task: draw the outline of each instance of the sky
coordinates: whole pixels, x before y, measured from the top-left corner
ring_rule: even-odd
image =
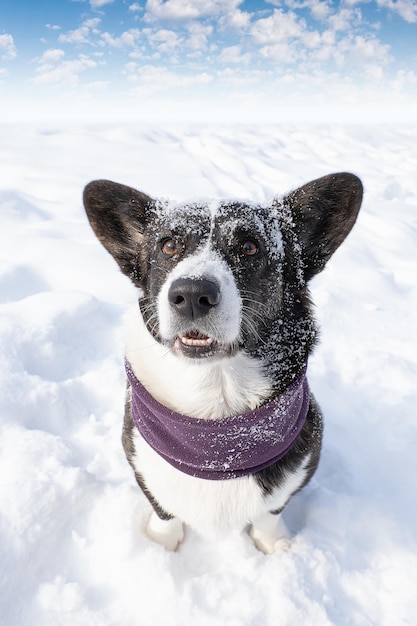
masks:
[[[2,0],[0,10],[0,104],[3,120],[28,120],[32,118],[147,121],[152,120],[281,122],[288,119],[374,121],[414,121],[417,109],[417,0],[137,0]]]

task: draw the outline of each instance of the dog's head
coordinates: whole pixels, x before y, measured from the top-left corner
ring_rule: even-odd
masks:
[[[149,332],[178,355],[196,359],[226,356],[241,350],[269,361],[270,351],[274,351],[274,362],[292,357],[304,362],[314,342],[315,330],[310,312],[307,282],[321,270],[352,228],[362,201],[362,184],[353,174],[341,173],[317,179],[266,206],[237,201],[203,202],[177,204],[156,200],[132,188],[105,180],[93,181],[84,190],[84,203],[92,228],[103,245],[113,256],[122,270],[143,292],[140,302],[141,311]]]

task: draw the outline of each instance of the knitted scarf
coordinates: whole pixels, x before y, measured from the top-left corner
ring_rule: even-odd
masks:
[[[309,407],[309,391],[306,375],[306,368],[282,394],[256,409],[237,415],[219,419],[199,419],[180,414],[162,405],[144,388],[135,375],[129,363],[126,360],[126,370],[132,393],[132,416],[135,424],[144,439],[160,456],[177,469],[192,476],[212,480],[219,480],[235,478],[255,473],[273,464],[285,456],[292,446],[303,428]]]

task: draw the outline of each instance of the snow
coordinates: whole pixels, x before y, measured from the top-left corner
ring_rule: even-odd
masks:
[[[415,312],[417,307],[417,127],[351,126],[200,126],[168,127],[79,125],[72,127],[45,125],[2,126],[0,145],[0,239],[0,622],[8,626],[140,626],[197,624],[201,626],[370,625],[416,624],[417,604],[417,485],[417,349]],[[215,541],[201,539],[189,530],[178,553],[168,553],[142,533],[150,510],[123,455],[120,440],[125,384],[121,321],[136,292],[92,234],[81,205],[82,187],[93,178],[108,178],[134,186],[151,195],[180,200],[201,197],[243,197],[259,203],[324,174],[344,170],[359,174],[365,185],[364,205],[355,228],[324,271],[311,284],[321,330],[321,342],[309,364],[309,382],[324,411],[326,425],[322,460],[313,481],[288,505],[283,517],[294,535],[291,549],[267,557],[256,550],[246,535],[231,535]]]

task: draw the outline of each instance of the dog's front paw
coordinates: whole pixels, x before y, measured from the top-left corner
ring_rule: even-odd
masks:
[[[282,537],[276,540],[251,528],[250,535],[257,549],[267,555],[273,554],[278,551],[285,551],[290,549],[292,542],[290,538]]]
[[[268,513],[254,520],[249,533],[251,538],[258,549],[265,554],[272,554],[277,551],[287,550],[290,549],[292,542],[285,524],[280,515]]]
[[[184,532],[183,523],[178,518],[174,518],[167,520],[161,520],[153,510],[147,524],[146,529],[147,535],[154,541],[160,544],[170,551],[176,551],[184,538]]]

